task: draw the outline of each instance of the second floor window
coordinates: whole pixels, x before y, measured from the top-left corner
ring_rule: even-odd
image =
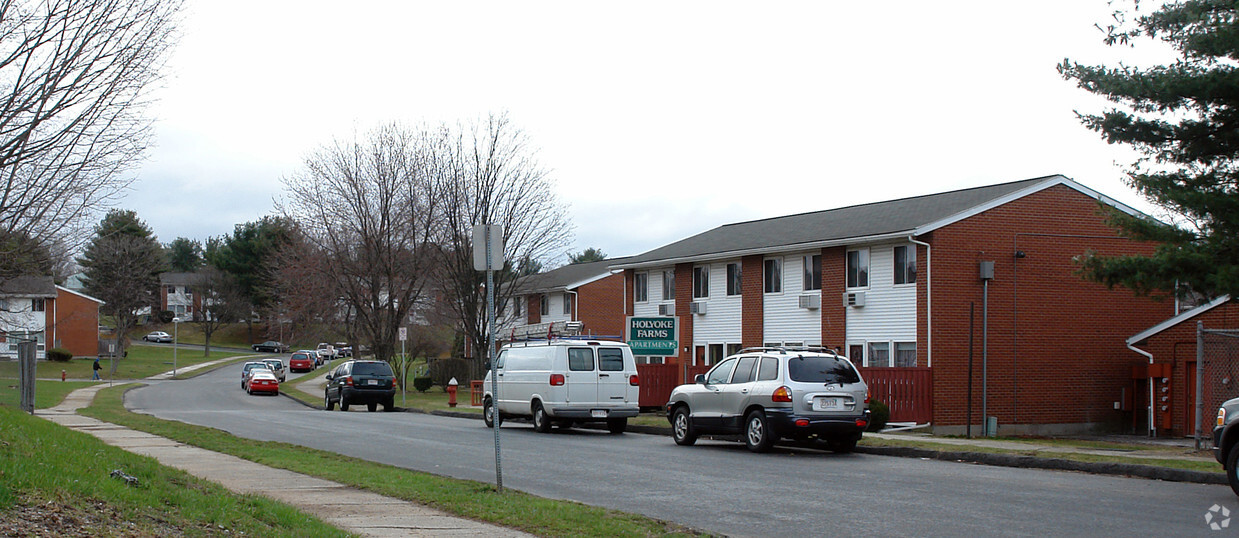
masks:
[[[898,246],[894,248],[894,284],[908,284],[916,282],[916,268],[915,251],[906,246]]]
[[[648,302],[648,273],[636,273],[634,276],[634,302]]]
[[[741,265],[738,263],[729,263],[727,266],[727,295],[732,296],[739,295],[742,293],[741,286]]]
[[[709,266],[696,266],[693,270],[693,298],[707,298],[709,295]]]
[[[862,249],[847,252],[847,287],[852,288],[869,286],[868,274],[869,266],[869,249]]]
[[[662,271],[662,300],[675,300],[675,278],[673,270]]]
[[[781,264],[782,260],[777,258],[764,259],[764,293],[782,293],[782,271]]]
[[[512,311],[514,316],[519,318],[522,314],[522,302],[524,301],[524,297],[515,297],[513,300],[513,307]]]
[[[540,296],[540,315],[549,315],[549,301],[547,295],[544,294]]]
[[[563,315],[572,315],[572,310],[573,296],[569,294],[565,293],[563,296]]]
[[[33,298],[32,301],[32,312],[45,312],[45,298]]]
[[[808,291],[821,289],[821,254],[815,255],[807,255],[803,257],[804,265],[804,281],[803,290]]]

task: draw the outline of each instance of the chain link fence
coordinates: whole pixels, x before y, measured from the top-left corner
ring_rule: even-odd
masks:
[[[1239,329],[1205,329],[1202,324],[1197,324],[1197,364],[1202,366],[1198,370],[1198,378],[1186,381],[1196,386],[1197,401],[1188,401],[1188,405],[1197,406],[1196,448],[1210,447],[1212,442],[1211,436],[1215,421],[1215,413],[1222,403],[1230,399],[1239,397]]]

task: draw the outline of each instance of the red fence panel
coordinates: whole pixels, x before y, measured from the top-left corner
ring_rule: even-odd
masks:
[[[679,385],[693,380],[697,374],[703,374],[709,370],[710,366],[691,366],[683,367],[677,364],[638,364],[637,368],[640,381],[639,403],[640,407],[662,407],[666,404],[673,389]]]
[[[932,369],[928,367],[857,367],[869,387],[871,399],[878,400],[889,406],[891,414],[889,422],[913,422],[919,424],[932,422]]]

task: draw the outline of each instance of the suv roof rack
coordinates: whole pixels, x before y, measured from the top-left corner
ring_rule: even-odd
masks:
[[[761,352],[772,352],[785,354],[789,352],[811,352],[829,354],[837,356],[842,356],[839,352],[827,346],[756,346],[742,349],[736,353]]]

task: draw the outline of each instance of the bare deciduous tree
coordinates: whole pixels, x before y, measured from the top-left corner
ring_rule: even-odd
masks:
[[[321,252],[325,259],[319,267],[344,307],[350,309],[363,339],[367,341],[377,360],[390,360],[394,354],[398,330],[423,294],[435,256],[431,240],[441,227],[439,201],[426,170],[432,163],[425,151],[425,134],[395,125],[389,125],[368,133],[362,140],[335,143],[307,157],[304,171],[284,179],[288,200],[280,205],[284,214],[298,223],[310,245]]]
[[[523,132],[511,124],[505,115],[489,115],[484,124],[461,125],[458,132],[444,131],[447,142],[441,146],[448,153],[440,159],[448,164],[439,170],[438,178],[444,195],[445,225],[443,281],[452,294],[451,305],[460,321],[477,367],[481,366],[486,355],[488,329],[486,319],[485,276],[473,267],[472,227],[483,223],[503,226],[505,259],[511,267],[516,260],[544,260],[561,251],[571,238],[572,228],[564,206],[559,203],[547,170],[537,162],[535,149]],[[502,271],[495,274],[496,304],[507,304],[513,294],[511,283],[517,276],[515,271]]]
[[[193,286],[194,292],[200,295],[202,303],[200,311],[194,314],[193,321],[204,334],[204,357],[209,357],[211,350],[211,340],[214,333],[246,316],[249,312],[249,302],[242,292],[239,285],[231,275],[213,266],[207,266],[198,271],[199,278]]]
[[[95,210],[107,207],[130,181],[121,174],[137,162],[149,141],[150,121],[144,114],[151,90],[173,42],[181,0],[0,0],[0,232],[33,238],[41,242],[80,241],[90,236],[86,232]],[[0,260],[15,253],[0,251]]]

